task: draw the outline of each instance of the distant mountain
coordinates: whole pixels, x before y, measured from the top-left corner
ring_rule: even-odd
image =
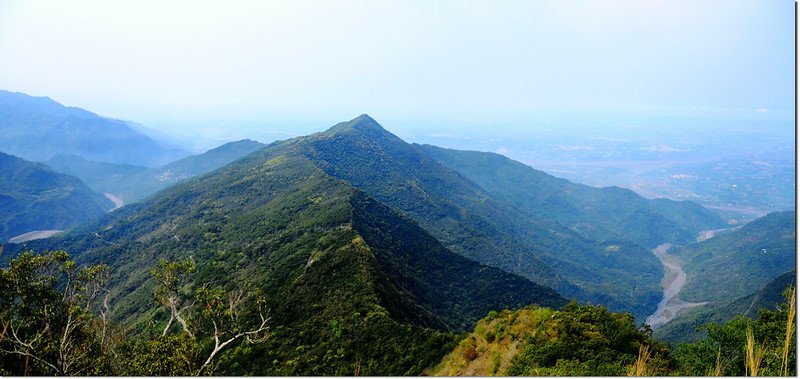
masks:
[[[97,219],[114,207],[113,203],[102,195],[91,190],[75,177],[55,172],[43,164],[26,161],[11,155],[0,153],[0,242],[25,233],[38,230],[59,230],[71,228],[83,223]]]
[[[152,128],[147,127],[141,124],[131,121],[125,121],[128,126],[135,131],[149,137],[165,148],[172,149],[186,149],[186,141],[182,141],[176,137]]]
[[[796,285],[797,278],[796,269],[779,276],[763,286],[753,293],[733,300],[724,301],[690,309],[684,314],[660,327],[653,333],[657,338],[665,340],[675,344],[682,342],[693,342],[705,338],[706,332],[696,329],[701,326],[708,323],[723,324],[737,315],[743,315],[750,318],[756,318],[760,309],[775,310],[778,306],[786,301],[783,296],[783,292],[791,285]]]
[[[239,141],[230,142],[209,150],[204,153],[187,157],[177,161],[167,164],[159,169],[163,172],[170,172],[179,177],[189,177],[207,173],[224,166],[240,158],[266,146],[266,145],[256,141],[247,139]]]
[[[532,303],[561,308],[567,301],[555,291],[504,271],[474,262],[450,251],[414,222],[391,209],[368,194],[326,173],[313,161],[307,158],[305,146],[297,140],[273,144],[210,174],[184,181],[138,204],[118,210],[97,223],[70,234],[30,244],[33,249],[62,248],[74,253],[79,261],[111,264],[115,277],[112,291],[116,317],[135,330],[150,320],[156,307],[148,272],[158,257],[177,259],[192,257],[198,264],[197,280],[227,287],[258,290],[266,295],[274,325],[265,345],[248,345],[234,351],[241,357],[235,367],[226,367],[226,374],[353,374],[357,364],[363,375],[414,374],[441,358],[454,339],[452,332],[464,331],[492,309],[514,308]]]
[[[571,182],[565,179],[557,178],[499,154],[481,152],[452,150],[429,145],[415,145],[416,148],[445,165],[451,167],[483,188],[492,195],[513,204],[531,214],[555,220],[583,237],[603,243],[625,239],[651,249],[665,242],[680,244],[694,241],[699,231],[706,229],[717,229],[726,226],[721,218],[694,202],[663,199],[648,200],[629,190],[617,187],[597,188]]]
[[[72,155],[58,155],[45,162],[58,171],[78,177],[95,190],[105,193],[109,193],[120,198],[126,203],[133,203],[185,179],[210,172],[234,161],[265,146],[259,142],[248,140],[243,140],[235,142],[230,142],[201,154],[187,157],[158,168],[150,169],[138,166],[91,161]]]
[[[25,94],[5,91],[0,91],[0,150],[33,161],[45,161],[57,155],[76,155],[86,159],[105,162],[131,164],[152,167],[156,167],[189,155],[189,153],[180,149],[170,149],[163,147],[152,139],[130,128],[127,122],[102,117],[80,108],[66,107],[46,97],[33,97]]]
[[[776,212],[755,220],[738,229],[695,244],[671,249],[670,254],[676,255],[683,262],[683,268],[687,275],[687,281],[681,293],[681,299],[694,302],[709,301],[717,302],[729,300],[750,294],[755,289],[761,287],[780,275],[795,268],[796,262],[796,249],[795,212]]]

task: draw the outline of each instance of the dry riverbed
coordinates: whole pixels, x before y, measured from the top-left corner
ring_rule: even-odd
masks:
[[[15,244],[34,240],[48,238],[58,233],[62,232],[62,230],[39,230],[29,232],[13,237],[8,240],[9,243],[15,243]]]
[[[120,198],[109,193],[105,193],[104,195],[115,204],[115,208],[112,209],[107,212],[111,212],[120,208],[124,205],[124,201]]]
[[[655,329],[675,318],[680,311],[688,308],[705,305],[707,303],[692,303],[684,301],[679,298],[679,293],[686,281],[686,275],[677,259],[666,252],[672,247],[672,244],[665,243],[652,250],[654,255],[656,255],[665,267],[665,276],[661,283],[664,290],[664,295],[655,313],[646,319],[646,323]]]

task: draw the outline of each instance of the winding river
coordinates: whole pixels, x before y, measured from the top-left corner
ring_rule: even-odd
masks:
[[[675,318],[680,310],[707,304],[706,302],[700,303],[692,303],[683,301],[679,298],[679,294],[686,281],[686,275],[675,256],[670,256],[667,252],[673,244],[665,243],[652,250],[653,254],[656,255],[665,267],[665,275],[661,285],[664,290],[664,295],[654,314],[648,317],[645,322],[655,329]]]

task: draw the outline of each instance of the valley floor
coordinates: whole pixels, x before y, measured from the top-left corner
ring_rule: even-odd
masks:
[[[124,201],[120,198],[112,194],[108,193],[104,193],[105,196],[114,203],[115,207],[112,209],[108,211],[110,212],[116,210],[124,206]]]
[[[36,230],[34,231],[28,232],[11,238],[7,241],[10,243],[20,243],[40,239],[48,238],[58,233],[64,232],[62,230]]]
[[[686,281],[687,276],[678,262],[674,257],[667,254],[668,250],[672,247],[672,244],[665,243],[652,250],[665,267],[665,276],[661,286],[664,290],[664,297],[658,305],[657,311],[646,319],[646,323],[655,329],[675,318],[679,312],[685,309],[700,306],[707,304],[706,302],[698,303],[692,303],[684,301],[679,298],[680,291]]]

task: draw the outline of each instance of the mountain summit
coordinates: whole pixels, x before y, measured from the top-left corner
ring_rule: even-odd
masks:
[[[363,114],[349,121],[340,123],[328,129],[327,132],[332,133],[350,130],[355,130],[363,132],[387,132],[380,124],[367,114]]]

